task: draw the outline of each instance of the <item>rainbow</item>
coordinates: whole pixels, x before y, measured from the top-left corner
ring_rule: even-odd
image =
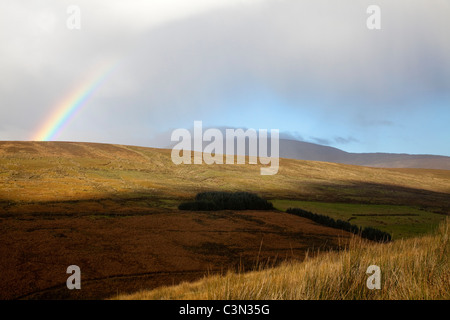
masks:
[[[85,80],[69,93],[65,98],[61,100],[46,121],[34,135],[31,140],[36,141],[50,141],[60,134],[61,132],[80,110],[92,94],[101,86],[108,76],[114,70],[118,63],[112,60],[109,60],[97,66],[90,73]]]

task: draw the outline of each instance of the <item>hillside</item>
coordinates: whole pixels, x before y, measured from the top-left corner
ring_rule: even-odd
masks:
[[[260,176],[259,165],[176,165],[172,163],[169,150],[118,145],[65,142],[0,142],[0,216],[6,216],[43,213],[57,215],[61,214],[92,215],[133,215],[168,209],[176,209],[181,202],[194,197],[200,191],[244,191],[256,193],[272,201],[277,209],[284,210],[289,206],[306,208],[310,211],[351,221],[362,227],[375,227],[390,233],[395,233],[394,237],[408,237],[427,232],[450,212],[450,171],[446,170],[372,168],[368,167],[321,162],[281,159],[279,173],[271,176]]]
[[[332,163],[284,159],[280,159],[280,169],[277,175],[261,177],[258,165],[173,165],[170,156],[170,150],[118,145],[66,142],[0,142],[0,201],[13,206],[18,203],[28,202],[59,201],[99,199],[121,199],[145,197],[146,201],[153,200],[155,205],[165,205],[164,199],[169,200],[193,197],[197,192],[217,189],[231,191],[245,190],[259,193],[267,198],[310,200],[337,202],[417,205],[440,208],[450,208],[450,170],[400,169],[373,168]]]
[[[106,298],[118,293],[123,294],[194,280],[230,269],[248,270],[259,264],[274,266],[287,259],[300,261],[317,251],[338,250],[347,245],[351,235],[341,230],[325,227],[306,219],[282,212],[289,206],[301,207],[322,214],[349,221],[359,226],[368,226],[392,233],[395,239],[429,233],[450,213],[450,170],[388,169],[299,160],[281,159],[278,175],[260,176],[259,165],[173,165],[168,150],[119,145],[66,142],[0,142],[0,239],[1,299],[87,299]],[[195,196],[196,192],[213,190],[254,192],[271,201],[279,211],[245,211],[189,212],[177,210],[180,203]],[[83,272],[83,290],[69,291],[65,286],[67,265],[78,264]]]

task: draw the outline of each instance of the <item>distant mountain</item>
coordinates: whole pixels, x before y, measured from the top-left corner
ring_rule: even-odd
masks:
[[[337,148],[302,141],[286,139],[280,139],[280,157],[290,159],[329,162],[343,164],[359,165],[362,166],[388,168],[411,168],[434,169],[439,169],[450,170],[450,157],[445,156],[418,154],[420,155],[408,154],[384,153],[352,153],[346,152]],[[173,143],[165,148],[172,149],[177,143]],[[245,154],[248,155],[248,139],[245,148]],[[234,150],[234,154],[238,154],[236,144],[235,142]],[[202,149],[210,143],[208,142],[203,142]],[[223,145],[225,149],[226,139],[224,136]],[[270,155],[270,141],[267,146]],[[193,146],[193,139],[190,144]]]
[[[354,153],[346,152],[337,148],[308,142],[284,138],[280,138],[279,143],[280,157],[290,159],[317,161],[373,167],[390,168],[408,168],[437,169],[450,170],[450,157],[446,156],[422,154],[373,153]],[[226,132],[224,127],[218,127],[223,136],[223,145],[224,151],[226,154]],[[162,148],[172,149],[179,142],[169,142]],[[249,155],[249,140],[246,138],[245,155]],[[237,143],[235,140],[234,149],[234,154],[240,154],[237,150]],[[201,151],[210,143],[203,141]],[[191,131],[191,148],[194,146],[193,134]],[[170,136],[166,136],[163,140],[170,141]],[[267,147],[270,156],[270,141]]]
[[[436,169],[441,169],[450,170],[450,157],[433,155],[416,155],[406,154],[384,153],[349,153],[333,147],[325,146],[307,142],[284,139],[280,139],[280,157],[293,159],[319,161],[375,167],[392,168],[413,168]]]

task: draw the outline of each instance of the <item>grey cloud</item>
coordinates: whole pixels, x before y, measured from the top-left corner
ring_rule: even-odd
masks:
[[[170,148],[175,144],[171,140],[171,135],[173,131],[178,128],[172,128],[172,129],[159,132],[149,139],[147,140],[145,145],[160,148]],[[226,129],[242,129],[245,131],[251,128],[244,127],[239,128],[230,126],[219,126],[215,127],[207,126],[203,126],[203,133],[208,129],[212,128],[220,130],[224,137],[226,136]],[[279,138],[282,139],[294,140],[303,141],[303,138],[297,133],[283,132],[279,132]],[[193,126],[184,128],[190,132],[193,137]],[[271,132],[268,128],[268,134],[270,138]],[[250,129],[254,129],[258,132],[259,129],[252,128]]]
[[[55,19],[56,31],[37,35],[36,25],[30,27],[26,20],[37,7],[25,8],[20,21],[16,22],[3,11],[0,37],[14,40],[8,47],[7,56],[0,61],[2,73],[0,91],[3,106],[0,110],[0,122],[35,129],[52,112],[56,103],[78,84],[87,72],[106,57],[120,57],[120,64],[116,72],[89,102],[90,110],[85,111],[82,124],[74,124],[71,133],[78,140],[94,136],[98,139],[148,141],[148,137],[185,122],[191,124],[194,117],[205,115],[220,115],[229,111],[221,102],[234,95],[246,95],[249,91],[268,90],[288,101],[292,108],[309,108],[303,101],[316,101],[315,107],[326,113],[333,112],[343,114],[358,124],[365,124],[356,114],[363,113],[368,122],[381,114],[387,119],[392,112],[406,111],[413,106],[407,102],[450,92],[450,44],[447,32],[450,28],[450,7],[425,0],[376,1],[382,7],[382,31],[368,31],[365,25],[366,8],[373,1],[343,0],[338,2],[321,0],[292,1],[266,1],[259,5],[237,6],[193,16],[148,30],[137,30],[108,17],[96,1],[94,6],[84,1],[83,18],[85,22],[79,32],[71,32],[64,28],[65,14]],[[68,2],[45,1],[46,6],[63,13]],[[388,120],[374,121],[372,125],[392,125]],[[132,130],[142,132],[146,137],[131,137]],[[6,23],[16,26],[7,32]],[[332,140],[314,137],[330,144]]]
[[[282,133],[281,131],[279,135],[280,139],[295,140],[301,141],[305,141],[302,135],[297,132],[289,132],[283,131]]]
[[[311,137],[312,142],[322,145],[327,145],[327,146],[331,144],[330,140],[322,138],[315,137]]]
[[[360,142],[359,140],[353,137],[349,137],[345,138],[341,137],[335,137],[334,140],[336,143],[341,144],[347,144],[355,142]]]
[[[430,7],[425,1],[415,1],[413,7],[403,0],[404,7],[381,0],[380,5],[383,9],[383,28],[380,32],[367,30],[365,25],[367,1],[346,1],[334,2],[320,1],[300,1],[268,2],[256,10],[252,8],[220,11],[210,15],[189,19],[152,32],[142,38],[142,44],[130,66],[143,86],[135,104],[144,102],[157,114],[160,107],[182,112],[187,109],[204,111],[230,95],[244,94],[259,87],[271,90],[291,101],[292,105],[302,105],[304,100],[317,100],[323,110],[336,111],[339,104],[339,111],[354,113],[363,112],[369,118],[382,112],[387,114],[412,107],[408,102],[420,95],[429,97],[450,90],[449,42],[443,30],[450,27],[445,11]],[[417,20],[419,14],[425,18]],[[428,23],[431,19],[437,23]],[[224,112],[218,108],[217,113]]]

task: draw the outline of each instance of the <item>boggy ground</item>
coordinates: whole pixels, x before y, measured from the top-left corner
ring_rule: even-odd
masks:
[[[98,299],[131,292],[198,279],[209,273],[220,273],[232,269],[251,270],[257,265],[273,266],[284,260],[303,260],[307,251],[313,252],[337,249],[347,244],[351,235],[342,231],[321,226],[309,220],[277,211],[247,211],[189,212],[166,209],[153,209],[138,215],[66,215],[49,213],[14,215],[0,218],[0,299]],[[81,290],[68,290],[66,286],[66,270],[69,265],[78,265],[81,270]]]

